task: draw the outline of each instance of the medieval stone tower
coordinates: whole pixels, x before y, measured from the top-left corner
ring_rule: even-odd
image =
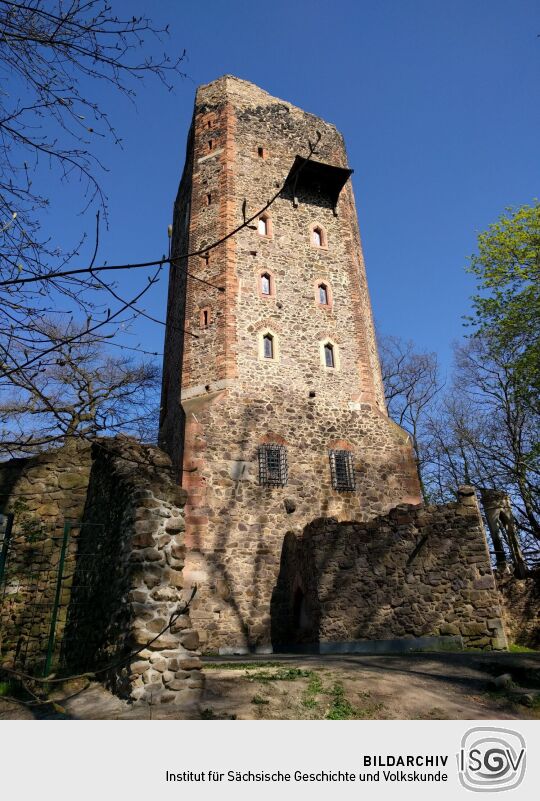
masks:
[[[401,503],[419,503],[419,484],[408,436],[387,417],[352,187],[343,138],[334,126],[235,77],[226,76],[198,89],[184,170],[174,210],[173,257],[225,240],[202,256],[182,257],[171,267],[167,315],[160,444],[170,453],[187,491],[185,580],[199,585],[191,615],[206,651],[266,650],[281,637],[272,626],[272,597],[278,578],[285,534],[302,532],[305,526],[320,516],[365,522]],[[264,206],[284,186],[268,209],[235,235],[225,237]],[[301,595],[301,586],[290,586],[293,606]],[[317,149],[310,157],[310,142]]]

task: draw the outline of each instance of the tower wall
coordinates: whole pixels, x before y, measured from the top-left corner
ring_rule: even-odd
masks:
[[[269,207],[266,236],[256,226],[245,228],[210,252],[208,260],[197,256],[181,260],[171,268],[162,406],[161,443],[182,471],[182,483],[190,495],[186,509],[186,578],[200,586],[191,614],[206,651],[268,647],[271,642],[271,599],[279,574],[283,542],[287,532],[301,532],[315,517],[368,521],[400,503],[419,503],[421,492],[408,435],[387,418],[352,187],[348,180],[340,194],[336,213],[324,185],[300,189],[296,205],[291,191],[286,191]],[[220,239],[263,206],[284,182],[297,155],[308,157],[310,143],[321,137],[313,160],[342,168],[348,167],[343,139],[335,127],[236,78],[224,77],[198,90],[185,167],[175,207],[172,255],[193,251]],[[282,444],[287,450],[288,482],[283,488],[259,485],[258,447],[264,443]],[[329,457],[330,449],[346,449],[353,454],[356,489],[353,493],[333,490]],[[263,358],[262,334],[272,334],[275,359]],[[332,344],[335,367],[325,367],[323,343]],[[318,303],[318,284],[327,286],[329,304]],[[271,294],[261,292],[261,273],[270,275]],[[322,246],[314,245],[313,226],[321,228]]]

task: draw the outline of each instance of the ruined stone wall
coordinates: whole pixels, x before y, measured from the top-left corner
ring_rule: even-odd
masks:
[[[277,579],[283,537],[288,530],[300,531],[314,517],[330,514],[338,518],[366,520],[402,502],[418,502],[420,490],[409,438],[386,415],[351,181],[342,189],[336,213],[323,187],[298,190],[298,205],[288,188],[269,209],[266,236],[259,234],[256,222],[213,250],[208,259],[191,257],[188,271],[208,284],[188,278],[184,307],[178,276],[169,296],[185,308],[184,325],[193,336],[185,335],[182,365],[173,344],[179,311],[169,305],[164,371],[169,376],[161,441],[176,462],[184,440],[173,433],[186,424],[182,483],[189,495],[186,507],[187,577],[201,586],[192,614],[206,651],[269,647],[270,643],[270,600]],[[322,137],[313,159],[346,169],[347,159],[342,137],[334,126],[270,95],[245,81],[227,76],[198,90],[187,162],[175,211],[174,241],[186,243],[184,210],[189,209],[189,247],[192,251],[224,236],[261,207],[283,183],[297,155],[306,156],[319,131]],[[278,443],[287,448],[289,478],[286,488],[259,486],[257,447],[265,443]],[[331,488],[329,449],[351,450],[355,461],[356,493],[338,492]],[[261,358],[261,337],[267,330],[274,336],[275,359]],[[335,369],[325,367],[321,345],[332,341],[336,356]],[[263,271],[272,276],[272,293],[265,297],[259,289]],[[317,284],[325,282],[332,302],[322,306],[318,301]],[[314,246],[312,232],[317,224],[324,232],[323,247]],[[209,310],[209,325],[201,327],[201,311]]]
[[[89,444],[72,441],[68,446],[32,457],[15,459],[0,464],[0,513],[14,513],[14,523],[0,590],[0,660],[7,665],[15,664],[28,669],[43,668],[50,631],[52,608],[56,590],[56,577],[62,548],[65,521],[71,521],[65,564],[65,573],[68,578],[62,585],[61,603],[56,626],[56,640],[62,639],[69,596],[69,576],[73,574],[77,550],[78,527],[84,507],[91,462]],[[0,533],[0,551],[3,537]]]
[[[172,613],[185,605],[183,588],[185,491],[178,486],[169,457],[162,451],[121,437],[112,440],[100,439],[91,446],[79,443],[27,459],[12,460],[0,465],[1,512],[14,512],[14,525],[0,592],[0,660],[3,665],[41,672],[45,664],[66,518],[72,522],[62,580],[51,669],[66,674],[123,664],[98,676],[117,692],[135,701],[191,704],[199,699],[203,681],[197,652],[198,636],[190,624],[189,611],[179,617],[174,626],[124,665],[124,657],[150,641],[166,626]]]
[[[279,580],[273,596],[272,615],[274,645],[297,643],[327,643],[418,638],[432,636],[461,636],[465,647],[506,648],[500,605],[491,568],[484,530],[476,504],[452,503],[442,506],[415,507],[403,505],[368,522],[340,523],[336,520],[320,519],[307,526],[301,535],[288,534],[284,544]]]
[[[103,678],[117,693],[133,700],[160,703],[192,704],[199,700],[203,682],[197,651],[198,636],[191,626],[189,611],[179,617],[173,626],[152,643],[156,635],[166,627],[172,614],[185,605],[183,573],[184,559],[184,528],[183,511],[185,492],[177,485],[169,457],[157,448],[140,445],[128,439],[99,440],[93,447],[93,463],[87,499],[79,541],[79,552],[66,631],[67,665],[73,671],[101,669],[108,665],[123,664],[103,674]],[[147,644],[145,648],[126,661],[126,656]]]
[[[510,643],[540,650],[540,574],[538,570],[529,577],[524,579],[518,579],[513,576],[499,573],[495,576],[503,613],[503,617]]]

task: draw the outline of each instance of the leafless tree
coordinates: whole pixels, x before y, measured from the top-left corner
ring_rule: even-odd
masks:
[[[511,353],[502,354],[490,348],[489,339],[476,335],[456,348],[456,362],[454,379],[448,394],[426,420],[426,435],[428,459],[426,474],[436,498],[447,500],[453,487],[462,482],[471,483],[480,488],[501,490],[507,493],[512,505],[524,554],[531,564],[540,558],[540,457],[538,432],[540,428],[538,416],[515,380]]]
[[[67,329],[51,320],[47,332],[49,341],[57,345],[53,357],[47,362],[13,375],[10,388],[0,388],[0,456],[9,457],[33,454],[41,450],[62,445],[75,438],[91,439],[98,435],[122,433],[132,434],[145,441],[155,441],[159,402],[160,371],[153,362],[137,361],[125,356],[114,357],[109,354],[103,339],[77,331],[73,325]]]
[[[394,336],[379,337],[379,349],[384,387],[390,417],[410,434],[415,454],[423,496],[427,501],[427,490],[424,479],[424,468],[427,456],[423,435],[423,423],[427,414],[442,386],[439,376],[437,357],[434,352],[418,352],[413,342],[403,340]]]
[[[51,195],[42,189],[54,182],[72,182],[81,187],[81,212],[92,206],[106,221],[107,201],[100,182],[105,166],[98,160],[96,142],[106,139],[121,147],[121,137],[110,114],[120,95],[134,101],[137,85],[145,78],[158,79],[168,90],[179,75],[183,55],[154,57],[155,45],[167,37],[167,28],[161,29],[145,16],[117,17],[109,0],[0,0],[0,393],[14,402],[33,390],[44,391],[40,378],[53,376],[57,359],[80,345],[83,349],[99,339],[104,342],[141,311],[137,304],[159,277],[161,265],[138,292],[127,298],[120,297],[112,284],[87,269],[79,273],[69,269],[88,235],[94,238],[94,225],[86,223],[78,238],[64,249],[47,234],[45,212],[50,209]],[[122,359],[105,356],[101,366],[109,365],[113,390],[119,390],[113,368],[120,369]],[[30,439],[21,429],[20,445],[23,450],[40,439],[32,428]],[[65,412],[63,408],[59,431],[64,431]],[[98,236],[96,232],[94,258],[97,253]],[[72,323],[77,317],[85,323]],[[14,435],[15,424],[8,429]],[[51,328],[51,314],[56,324]]]

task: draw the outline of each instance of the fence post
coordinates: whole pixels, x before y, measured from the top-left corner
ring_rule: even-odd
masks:
[[[0,554],[0,586],[2,583],[7,560],[7,556],[11,538],[14,518],[14,514],[10,513],[5,515],[6,519],[6,526],[2,543],[2,548]]]
[[[72,526],[72,522],[65,519],[64,524],[63,537],[57,577],[56,589],[52,613],[48,642],[47,653],[44,671],[44,677],[49,675],[51,669],[55,643],[55,633],[59,606],[60,602],[64,567],[67,548],[70,533]]]

